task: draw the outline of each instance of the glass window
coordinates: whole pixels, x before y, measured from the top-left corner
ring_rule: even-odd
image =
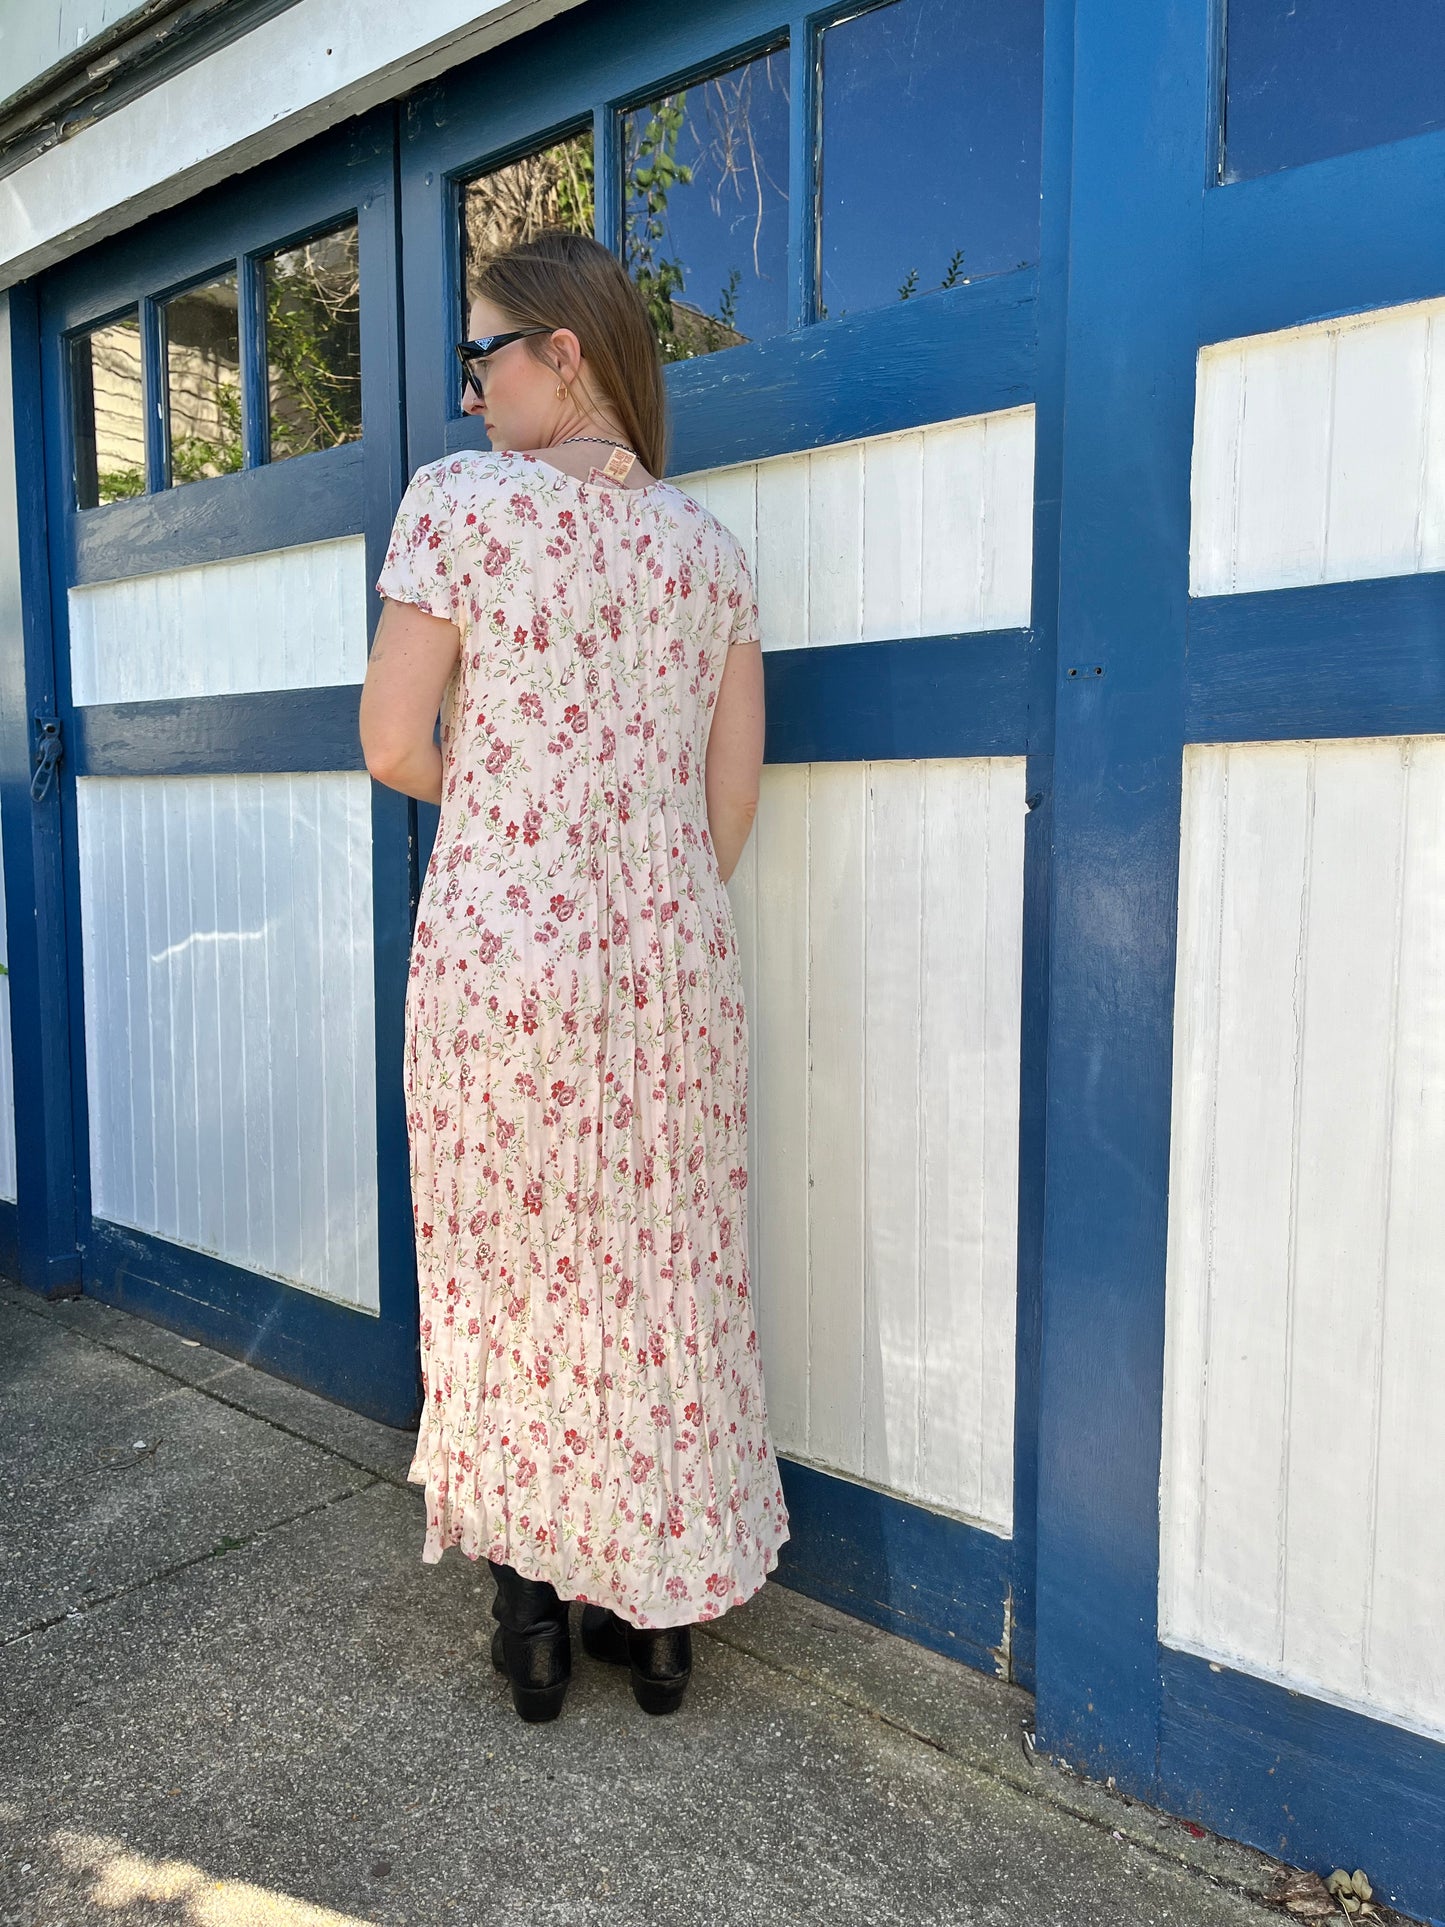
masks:
[[[146,487],[141,344],[138,313],[134,311],[70,340],[71,399],[73,412],[76,507],[83,510],[145,492]]]
[[[238,287],[234,270],[167,300],[161,307],[167,390],[168,479],[173,484],[234,472],[243,466]]]
[[[512,245],[531,238],[543,228],[559,227],[590,236],[595,232],[593,140],[590,128],[462,184],[461,194],[462,256],[463,265],[461,331],[465,334],[477,270],[486,259]]]
[[[362,433],[358,229],[354,222],[270,256],[261,264],[267,372],[270,459],[274,461],[331,447],[359,438]]]
[[[664,361],[676,361],[781,333],[788,324],[786,257],[788,200],[788,53],[785,47],[745,61],[711,78],[637,107],[621,117],[624,216],[623,263],[645,299]]]
[[[1043,0],[895,0],[829,26],[820,34],[821,124],[818,313],[833,318],[1030,264],[1038,259],[1042,107]]]
[[[1314,0],[1229,0],[1227,16],[1226,179],[1240,179],[1396,140],[1445,125],[1445,11],[1437,0]]]

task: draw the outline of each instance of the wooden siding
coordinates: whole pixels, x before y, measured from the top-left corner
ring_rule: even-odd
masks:
[[[102,1219],[142,1230],[365,1309],[378,1307],[370,784],[363,774],[207,778],[84,779],[77,783],[93,1213]]]
[[[11,1031],[11,1004],[8,971],[8,947],[4,879],[0,870],[0,965],[7,965],[7,971],[0,974],[0,1197],[14,1202],[17,1197],[15,1090]]]
[[[1020,407],[671,479],[711,510],[742,541],[755,575],[764,648],[791,648],[1023,627],[1031,621],[1034,410]]]
[[[751,1259],[771,1421],[778,1450],[1009,1533],[1012,1511],[1024,759],[1002,759],[778,765],[765,769],[757,825],[730,884],[738,928],[751,1042],[749,1129]]]
[[[1192,747],[1186,752],[1178,955],[1161,1521],[1160,1626],[1165,1641],[1434,1736],[1445,1738],[1445,1511],[1438,1490],[1445,1457],[1445,1298],[1438,1273],[1445,1239],[1445,881],[1445,737]]]
[[[254,691],[359,684],[366,672],[367,630],[364,543],[359,535],[69,590],[73,701],[85,705],[234,694]]]
[[[1191,593],[1212,595],[1445,569],[1445,297],[1212,344],[1198,354],[1192,471]]]

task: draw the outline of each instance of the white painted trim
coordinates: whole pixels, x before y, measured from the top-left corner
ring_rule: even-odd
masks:
[[[231,176],[282,153],[333,125],[412,89],[576,6],[581,0],[417,0],[400,7],[392,0],[302,0],[0,180],[0,290]]]

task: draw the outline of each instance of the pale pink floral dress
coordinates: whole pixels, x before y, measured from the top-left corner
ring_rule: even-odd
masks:
[[[418,1264],[425,1410],[408,1479],[426,1486],[425,1564],[454,1544],[654,1628],[712,1619],[755,1594],[789,1530],[768,1424],[750,1284],[746,1227],[748,1039],[734,920],[707,831],[703,757],[727,648],[758,641],[756,597],[742,545],[706,508],[667,482],[635,490],[592,471],[586,483],[517,451],[457,453],[419,469],[403,497],[378,590],[458,623],[462,658],[442,704],[441,822],[418,906],[406,1003],[405,1081]]]

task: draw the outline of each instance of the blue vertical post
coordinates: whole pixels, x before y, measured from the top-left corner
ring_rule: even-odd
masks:
[[[1067,224],[1067,287],[1056,277],[1043,289],[1040,447],[1059,450],[1059,564],[1037,1545],[1037,1722],[1042,1747],[1144,1796],[1155,1784],[1159,1694],[1157,1623],[1158,1519],[1174,972],[1195,355],[1213,57],[1209,0],[1077,0],[1048,16],[1057,36],[1071,10],[1073,74]],[[1054,125],[1052,180],[1064,168]]]
[[[1060,474],[1062,461],[1062,377],[1067,286],[1073,78],[1073,0],[1045,0],[1041,161],[1041,210],[1036,331],[1034,501],[1026,792],[1021,1017],[1017,1302],[1015,1327],[1014,1540],[1011,1676],[1028,1690],[1036,1689],[1037,1606],[1036,1602],[1041,1284],[1047,1106],[1054,709],[1058,611]]]
[[[32,744],[36,713],[55,713],[56,698],[45,530],[38,314],[33,287],[25,284],[0,295],[0,786],[16,1107],[18,1282],[45,1295],[77,1294],[80,1288],[65,961],[66,943],[58,773],[41,802],[31,800]]]
[[[415,811],[409,799],[379,784],[371,785],[373,852],[373,929],[377,1063],[377,1180],[380,1307],[384,1319],[403,1329],[408,1355],[414,1351],[418,1318],[409,1154],[403,1081],[404,1021],[416,855]],[[369,455],[364,472],[368,623],[373,636],[382,604],[373,587],[384,561],[396,508],[407,478],[405,385],[402,356],[401,246],[398,113],[390,108],[377,110],[377,141],[385,140],[387,165],[358,208],[364,443]],[[415,1407],[401,1410],[400,1424],[415,1424],[422,1398],[419,1366],[408,1358],[408,1371],[415,1370]]]

